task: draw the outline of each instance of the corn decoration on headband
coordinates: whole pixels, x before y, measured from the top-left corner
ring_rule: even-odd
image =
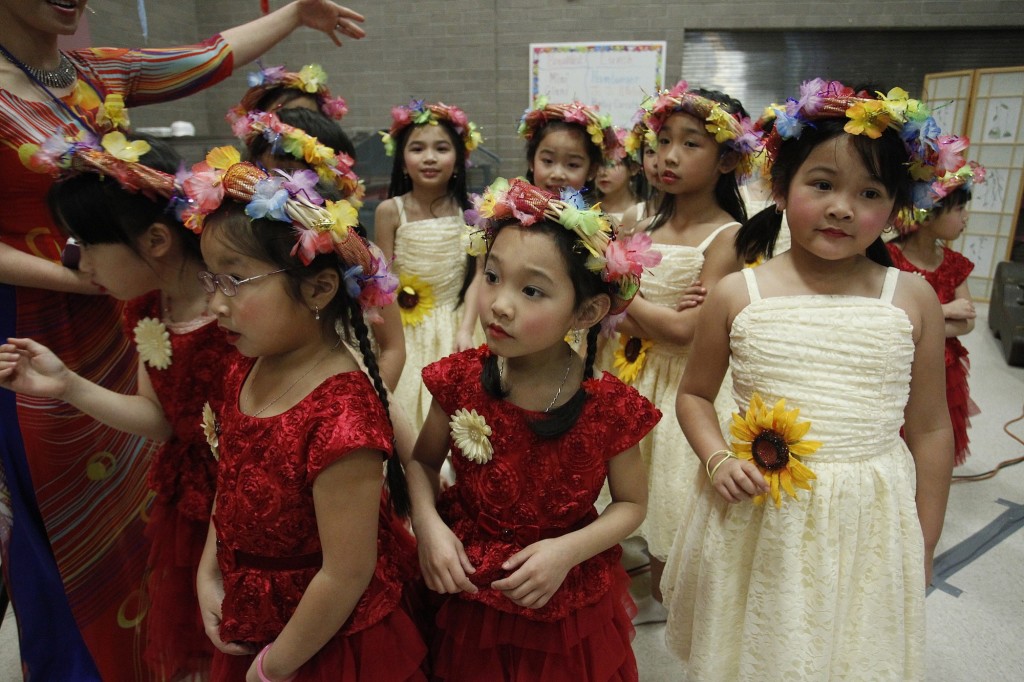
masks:
[[[588,209],[578,190],[566,189],[557,195],[518,179],[509,181],[499,177],[481,196],[474,197],[474,209],[477,219],[475,225],[470,227],[468,253],[475,256],[482,255],[493,240],[495,223],[505,220],[515,220],[526,228],[543,220],[554,222],[575,234],[581,247],[588,253],[587,268],[600,276],[606,284],[612,303],[609,315],[615,315],[624,311],[638,291],[641,274],[645,268],[653,267],[661,261],[662,253],[651,250],[652,241],[649,235],[643,232],[617,240],[608,217],[599,210],[599,205]]]
[[[437,125],[442,121],[448,122],[460,137],[465,148],[466,158],[483,142],[483,138],[477,127],[460,108],[442,103],[427,103],[423,100],[414,100],[410,104],[393,107],[391,111],[392,123],[388,131],[380,133],[387,156],[394,157],[396,150],[396,140],[403,130],[412,125]]]
[[[115,131],[106,134],[100,139],[90,133],[83,133],[74,139],[56,136],[50,138],[41,145],[23,143],[18,151],[23,165],[35,172],[48,174],[58,179],[70,177],[82,172],[94,173],[102,177],[111,177],[126,191],[143,194],[151,199],[162,198],[171,200],[171,209],[179,203],[181,196],[176,177],[140,163],[139,158],[151,150],[149,143],[143,140],[129,141],[122,132]]]
[[[238,105],[227,112],[226,119],[233,124],[238,119],[255,110],[259,101],[268,93],[274,90],[294,90],[315,97],[320,111],[330,118],[340,121],[348,111],[347,103],[342,97],[333,97],[326,86],[327,75],[319,64],[310,64],[302,67],[299,72],[289,72],[282,66],[263,68],[248,75],[249,88]]]
[[[273,153],[287,153],[297,160],[309,164],[322,181],[337,188],[345,199],[359,207],[365,194],[365,185],[353,171],[354,159],[344,152],[337,152],[302,130],[281,122],[275,113],[253,111],[233,122],[232,126],[234,134],[248,146],[257,136],[263,136],[268,142]]]
[[[706,130],[715,140],[740,156],[737,171],[741,178],[752,175],[756,153],[760,150],[761,134],[750,119],[727,111],[721,103],[691,91],[686,81],[681,81],[670,90],[661,92],[656,98],[645,100],[634,118],[634,126],[626,143],[626,148],[634,153],[638,151],[643,140],[652,149],[658,148],[658,135],[668,118],[677,113],[686,113],[704,121]]]
[[[534,100],[533,107],[525,111],[518,126],[518,135],[528,141],[536,135],[537,131],[550,121],[559,121],[578,124],[584,128],[594,144],[600,149],[605,162],[613,162],[624,158],[625,151],[616,134],[610,116],[599,114],[598,109],[579,102],[556,104],[550,104],[546,96],[539,96]]]
[[[205,217],[219,208],[226,198],[245,205],[245,214],[252,219],[268,219],[288,223],[294,228],[296,243],[290,254],[308,266],[318,254],[336,253],[345,268],[342,273],[347,292],[366,310],[382,307],[393,301],[399,280],[390,273],[383,253],[356,232],[358,210],[348,201],[325,201],[316,191],[317,175],[306,169],[290,173],[278,170],[271,174],[251,163],[241,162],[239,152],[232,147],[220,147],[210,151],[205,160],[195,165],[183,185],[190,202],[185,221],[186,226],[198,233],[202,233]]]

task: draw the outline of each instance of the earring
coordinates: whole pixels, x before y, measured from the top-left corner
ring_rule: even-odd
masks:
[[[318,305],[314,305],[314,319],[318,321],[320,320],[320,310]]]
[[[574,329],[572,333],[573,343],[575,346],[579,347],[581,343],[581,338],[582,334],[580,329]]]
[[[888,224],[883,230],[883,233],[888,234],[890,234],[896,231],[896,227],[892,224]]]

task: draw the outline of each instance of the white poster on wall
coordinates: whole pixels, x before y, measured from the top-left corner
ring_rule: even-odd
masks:
[[[613,123],[621,127],[629,127],[632,117],[645,97],[654,94],[664,87],[666,41],[631,42],[557,43],[530,44],[530,107],[537,96],[545,95],[551,103],[581,102],[599,107],[601,113],[610,115]]]

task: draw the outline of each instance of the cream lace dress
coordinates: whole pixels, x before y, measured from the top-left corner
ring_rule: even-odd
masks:
[[[648,466],[649,495],[647,516],[636,534],[646,538],[649,553],[662,560],[667,557],[680,521],[680,498],[688,489],[688,483],[697,473],[699,461],[683,436],[675,415],[675,401],[679,383],[687,362],[689,347],[656,342],[647,351],[643,366],[632,385],[660,409],[665,416],[640,444],[641,454]],[[641,293],[645,300],[658,305],[675,306],[682,290],[698,279],[704,264],[704,254],[718,233],[738,223],[730,222],[717,227],[698,247],[661,244],[652,246],[663,254],[662,262],[641,277]],[[613,353],[620,348],[621,334],[605,343],[599,366],[615,375]],[[729,415],[732,407],[727,391],[722,391],[716,404],[723,419]],[[599,508],[606,506],[610,499],[605,490],[598,502]]]
[[[769,406],[782,397],[812,425],[805,439],[823,442],[818,451],[802,460],[816,475],[811,491],[797,490],[798,500],[783,496],[782,504],[727,503],[708,485],[705,474],[693,479],[691,493],[682,498],[683,520],[661,583],[669,613],[665,636],[669,648],[688,663],[689,679],[703,682],[745,680],[910,680],[923,677],[924,597],[923,540],[915,505],[915,465],[899,433],[908,396],[913,347],[911,321],[891,301],[899,271],[889,269],[880,299],[823,295],[760,297],[753,270],[744,270],[751,302],[734,319],[730,336],[733,397],[744,412],[755,390]]]
[[[457,297],[463,281],[466,265],[466,255],[461,241],[465,223],[461,210],[458,215],[407,222],[402,196],[395,198],[401,220],[395,234],[394,255],[395,270],[403,280],[412,275],[425,285],[433,302],[420,321],[410,324],[403,323],[407,360],[394,394],[418,433],[426,417],[432,398],[422,381],[421,372],[425,366],[454,352],[458,325],[465,311],[462,306],[456,309]]]

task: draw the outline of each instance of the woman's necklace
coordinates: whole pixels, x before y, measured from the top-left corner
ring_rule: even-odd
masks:
[[[26,64],[18,59],[0,44],[0,53],[10,62],[27,74],[38,83],[48,88],[55,89],[65,89],[74,83],[76,76],[76,70],[72,62],[64,53],[59,51],[59,60],[56,69],[52,70],[40,69]]]
[[[573,364],[573,359],[574,351],[569,346],[569,360],[565,372],[554,396],[548,406],[544,409],[543,413],[549,413],[557,401],[564,387]],[[500,359],[503,360],[498,363],[499,379],[499,385],[503,384],[504,357]]]
[[[311,373],[328,357],[340,346],[341,338],[327,353],[326,353],[319,359],[305,372],[300,376],[281,393],[260,409],[248,416],[255,418],[265,411],[286,395],[301,381]],[[252,375],[248,384],[251,387],[255,382],[260,366],[257,366],[254,370]]]

